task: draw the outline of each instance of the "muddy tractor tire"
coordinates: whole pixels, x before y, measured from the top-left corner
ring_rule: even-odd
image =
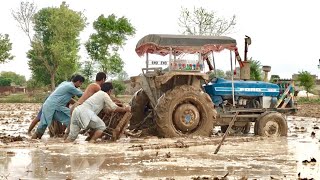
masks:
[[[148,104],[149,103],[149,99],[145,92],[144,93],[143,89],[140,89],[140,90],[136,92],[134,96],[132,98],[129,104],[131,105],[131,112],[132,116],[130,120],[130,124],[129,129],[136,129],[142,122],[146,117],[147,115],[145,112],[145,108]]]
[[[194,88],[196,87],[185,85],[175,87],[175,88],[167,92],[159,98],[157,106],[155,107],[156,115],[156,123],[158,132],[161,137],[170,138],[168,137],[191,136],[209,136],[212,132],[213,127],[215,120],[216,114],[216,110],[214,109],[214,105],[209,95],[205,93],[200,89]]]
[[[281,113],[275,112],[271,112],[263,114],[256,120],[254,130],[255,135],[271,137],[286,136],[288,131],[287,122],[283,115]]]
[[[234,133],[238,133],[247,134],[250,132],[251,124],[250,122],[249,122],[244,125],[246,126],[232,126],[232,129]],[[225,126],[221,126],[221,132],[224,133],[225,133],[228,127],[228,125],[223,125]]]

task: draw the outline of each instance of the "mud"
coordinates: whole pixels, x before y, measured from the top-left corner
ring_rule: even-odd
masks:
[[[307,117],[313,117],[320,118],[320,104],[302,104],[298,105],[299,110],[298,111],[296,115],[296,116]]]
[[[155,137],[141,138],[121,137],[117,142],[99,142],[95,144],[84,142],[85,136],[80,136],[75,143],[64,143],[62,138],[50,138],[46,133],[42,140],[31,140],[26,133],[30,121],[36,114],[40,106],[39,104],[0,104],[0,137],[20,137],[24,141],[0,141],[0,179],[92,179],[202,179],[206,178],[211,179],[215,177],[221,178],[226,175],[230,179],[269,179],[273,178],[284,179],[297,179],[299,172],[301,177],[316,178],[320,177],[320,129],[320,119],[314,118],[292,116],[288,117],[289,132],[288,137],[270,138],[255,137],[252,132],[245,136],[237,136],[227,137],[218,154],[213,154],[222,135],[207,138],[197,137],[193,139],[159,139]],[[192,146],[174,148],[170,147],[164,148],[147,148],[133,150],[132,147],[148,147],[152,145],[160,145],[178,143],[183,144],[196,144]],[[317,162],[312,162],[313,157]]]

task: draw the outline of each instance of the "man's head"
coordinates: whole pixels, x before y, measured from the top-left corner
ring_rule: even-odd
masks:
[[[72,80],[73,84],[74,82],[75,87],[78,87],[76,88],[80,87],[85,80],[85,78],[83,76],[79,75],[75,75],[73,79]]]
[[[101,89],[103,91],[110,95],[113,89],[113,86],[111,82],[106,82],[102,84]]]
[[[78,74],[74,74],[70,77],[69,81],[72,82],[73,78]]]
[[[97,72],[96,79],[96,83],[100,84],[100,87],[106,80],[106,74],[103,72],[99,72],[98,74]]]

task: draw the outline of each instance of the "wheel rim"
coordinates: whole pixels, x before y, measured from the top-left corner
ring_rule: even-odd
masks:
[[[194,105],[190,104],[183,104],[179,106],[178,106],[174,112],[173,121],[177,128],[179,130],[183,132],[189,132],[195,129],[199,124],[200,118],[200,114],[198,110]]]
[[[279,124],[277,122],[273,121],[268,121],[263,129],[263,130],[267,136],[280,136]]]

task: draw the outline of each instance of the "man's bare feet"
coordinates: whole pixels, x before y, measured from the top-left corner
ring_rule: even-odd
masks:
[[[64,141],[65,143],[69,143],[74,142],[69,139],[65,139]]]
[[[39,135],[35,132],[32,136],[31,139],[41,139],[42,135],[41,136]]]

